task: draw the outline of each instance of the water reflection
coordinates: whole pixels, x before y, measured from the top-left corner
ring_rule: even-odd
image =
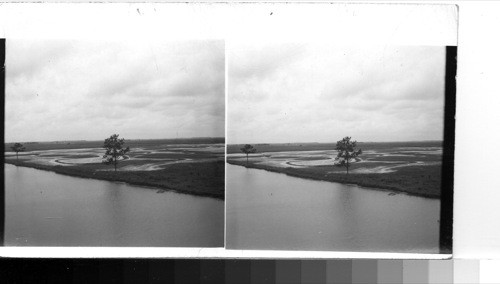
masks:
[[[365,189],[353,186],[297,178],[261,170],[251,169],[227,164],[227,226],[226,247],[234,249],[274,249],[307,250],[371,251],[437,253],[439,242],[439,200],[416,197],[401,194],[390,196],[388,192]]]
[[[6,202],[5,245],[10,246],[18,245],[41,246],[174,246],[197,247],[223,247],[224,237],[224,201],[211,198],[198,197],[170,192],[158,193],[153,189],[131,186],[124,184],[71,177],[40,170],[18,167],[5,164]]]

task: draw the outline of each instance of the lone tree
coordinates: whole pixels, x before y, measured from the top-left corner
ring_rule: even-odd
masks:
[[[103,147],[107,150],[106,151],[103,157],[105,159],[104,163],[109,164],[114,164],[114,168],[116,172],[118,160],[121,157],[125,157],[125,154],[130,151],[129,147],[123,149],[123,145],[125,140],[122,138],[123,139],[118,139],[119,135],[115,134],[113,134],[109,138],[105,139]]]
[[[242,152],[246,154],[247,161],[246,162],[248,165],[248,154],[253,153],[254,153],[258,150],[256,149],[252,146],[253,145],[247,144],[242,148],[240,149]]]
[[[18,153],[21,152],[25,151],[25,147],[20,143],[15,143],[11,148],[15,153],[16,151],[16,160],[18,160]]]
[[[336,149],[338,152],[336,160],[338,161],[337,166],[344,167],[345,167],[347,171],[346,174],[350,173],[349,172],[349,168],[351,165],[351,159],[355,159],[358,155],[362,154],[362,150],[361,149],[355,150],[357,142],[355,141],[351,141],[351,137],[344,137],[342,140],[338,141],[337,140]]]

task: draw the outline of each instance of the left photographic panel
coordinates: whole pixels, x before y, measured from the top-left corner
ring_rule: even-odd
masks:
[[[125,40],[7,39],[5,69],[5,211],[4,246],[177,247],[224,247],[224,160],[225,146],[224,41],[211,39],[165,41]]]

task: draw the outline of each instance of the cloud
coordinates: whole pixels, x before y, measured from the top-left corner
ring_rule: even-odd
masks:
[[[27,40],[8,40],[6,54],[6,141],[31,141],[93,139],[102,139],[115,132],[126,138],[166,138],[202,136],[224,136],[224,111],[225,107],[224,84],[224,41],[149,42],[127,41],[82,41],[60,40],[33,41]]]
[[[303,44],[286,43],[263,47],[240,43],[229,51],[228,92],[228,143],[289,142],[330,142],[347,135],[352,136],[360,141],[441,140],[443,131],[445,58],[445,47],[361,46],[344,46],[317,43]],[[278,55],[281,49],[283,54]]]
[[[236,64],[231,63],[231,77],[236,78],[242,78],[248,80],[259,79],[265,79],[265,76],[271,75],[278,70],[293,63],[305,51],[304,46],[300,44],[290,45],[284,45],[278,46],[270,44],[260,43],[252,43],[251,45],[237,46],[231,46],[231,55],[230,60],[235,62]]]

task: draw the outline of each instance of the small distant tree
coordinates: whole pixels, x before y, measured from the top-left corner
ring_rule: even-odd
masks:
[[[248,165],[248,156],[250,153],[254,153],[258,150],[256,149],[252,146],[253,145],[247,144],[242,148],[240,149],[242,152],[246,154],[247,161],[246,162]]]
[[[15,143],[11,148],[15,153],[16,151],[16,160],[18,160],[18,153],[21,152],[25,151],[25,147],[20,143]]]
[[[105,159],[104,163],[109,164],[113,164],[114,166],[115,172],[117,168],[118,159],[121,157],[125,157],[125,154],[130,151],[129,147],[125,148],[123,148],[124,143],[125,139],[118,139],[119,135],[115,134],[113,134],[109,138],[105,139],[103,148],[104,147],[106,151],[103,157]]]
[[[356,150],[356,146],[357,142],[355,141],[351,141],[351,137],[344,137],[342,140],[338,141],[337,140],[336,149],[338,152],[336,160],[338,161],[337,166],[344,167],[346,168],[346,174],[350,173],[349,172],[349,168],[351,165],[351,159],[353,159],[357,157],[361,154],[362,154],[362,150],[360,149]]]

